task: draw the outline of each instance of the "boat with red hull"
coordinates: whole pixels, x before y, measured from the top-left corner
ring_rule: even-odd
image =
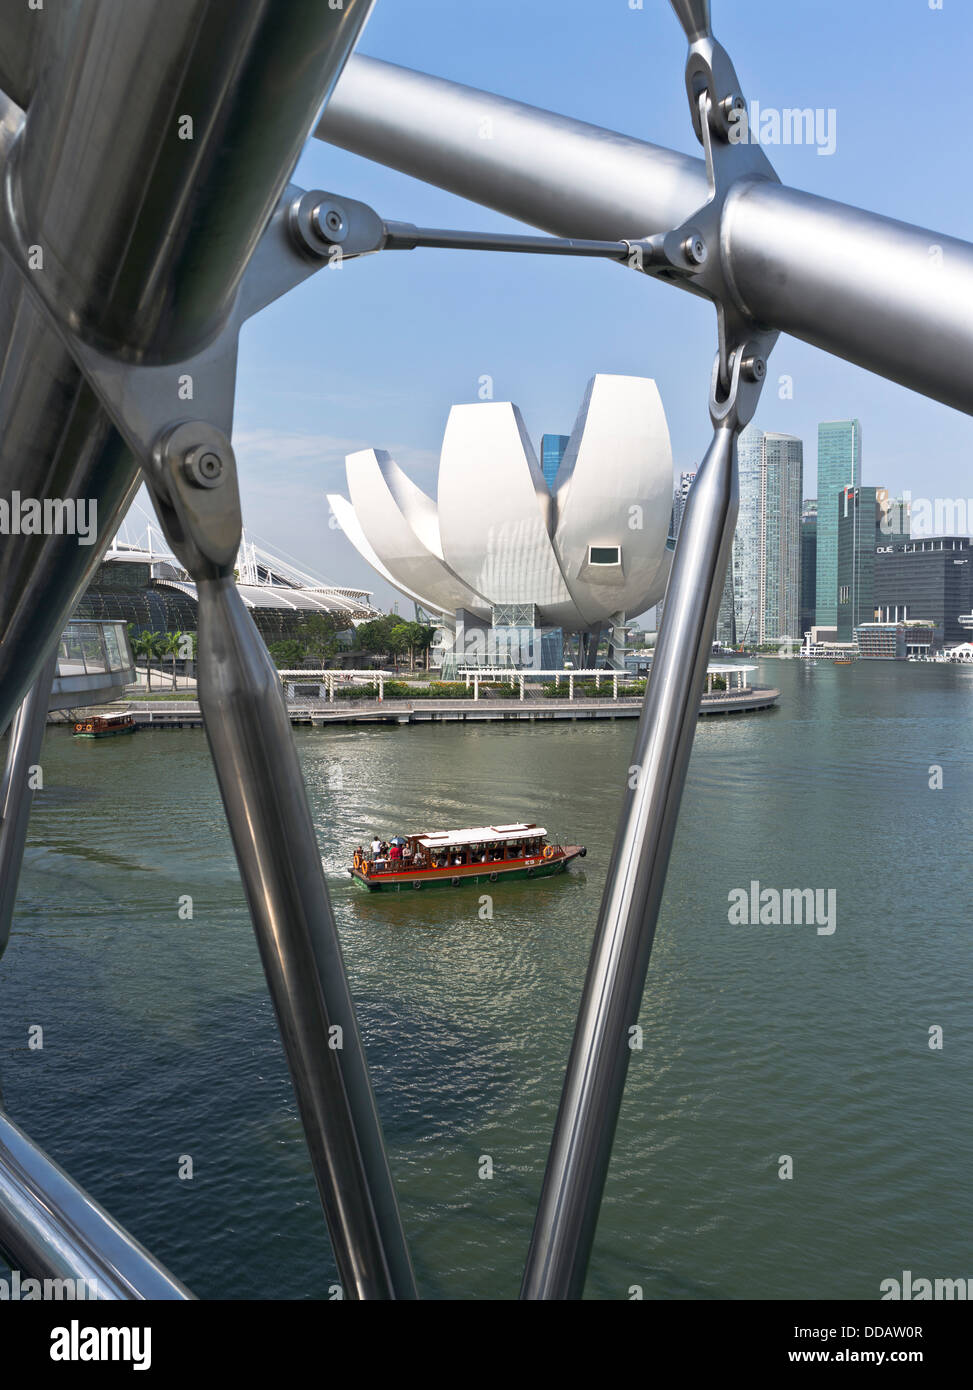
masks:
[[[353,865],[348,872],[356,883],[369,891],[412,891],[432,887],[448,887],[547,877],[565,871],[572,860],[586,856],[585,846],[550,844],[546,829],[531,822],[507,825],[476,827],[449,831],[421,832],[394,839],[390,844],[355,851]]]

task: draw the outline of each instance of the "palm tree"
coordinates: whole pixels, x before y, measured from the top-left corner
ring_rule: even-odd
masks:
[[[134,655],[138,657],[144,657],[146,661],[147,689],[151,693],[151,661],[159,655],[162,642],[162,634],[155,632],[141,631],[132,643]]]
[[[176,690],[177,679],[176,674],[176,660],[180,655],[184,641],[182,632],[166,632],[162,637],[160,655],[170,656],[172,665],[172,691]]]

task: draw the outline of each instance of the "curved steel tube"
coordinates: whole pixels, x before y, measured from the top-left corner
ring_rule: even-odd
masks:
[[[187,1300],[194,1296],[132,1237],[4,1114],[0,1111],[0,1250],[11,1266],[39,1279],[84,1280],[90,1296],[102,1299]]]

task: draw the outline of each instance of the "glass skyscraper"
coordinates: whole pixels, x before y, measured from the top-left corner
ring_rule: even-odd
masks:
[[[864,623],[872,623],[875,617],[875,571],[877,546],[883,539],[881,527],[888,499],[888,491],[881,487],[849,487],[844,488],[834,503],[837,537],[837,584],[836,607],[837,641],[845,643],[853,642],[855,628]],[[819,512],[819,536],[822,517]]]
[[[549,490],[553,490],[554,484],[559,467],[569,442],[570,436],[551,434],[546,434],[542,436],[541,449],[541,461],[542,471]]]
[[[801,573],[800,626],[802,635],[813,627],[816,621],[816,561],[817,539],[817,499],[805,499],[803,503],[801,522]]]
[[[801,632],[801,527],[803,480],[803,444],[800,439],[780,433],[760,431],[751,425],[741,434],[738,447],[739,467],[739,512],[733,547],[732,578],[737,641],[759,645],[788,637],[799,640]]]
[[[820,423],[818,429],[818,516],[816,562],[816,622],[818,626],[835,627],[838,621],[838,531],[839,499],[847,487],[858,488],[861,484],[862,437],[860,421],[855,419]]]

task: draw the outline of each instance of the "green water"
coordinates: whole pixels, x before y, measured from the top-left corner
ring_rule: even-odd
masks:
[[[759,676],[784,692],[776,712],[700,722],[641,1018],[587,1289],[588,1298],[626,1298],[634,1284],[649,1298],[876,1298],[885,1277],[973,1277],[968,1228],[973,1191],[970,1045],[973,759],[973,670],[878,663],[836,668],[767,661]],[[55,729],[48,734],[12,941],[0,965],[0,1085],[8,1111],[201,1297],[325,1297],[336,1278],[203,735],[192,731],[141,733],[134,739],[82,743]],[[634,735],[633,721],[610,724],[444,725],[304,731],[297,735],[421,1291],[434,1299],[516,1296]],[[364,895],[342,873],[353,847],[372,833],[484,823],[536,819],[557,838],[586,844],[588,858],[555,879],[494,885],[492,919],[483,917],[478,893]],[[730,925],[727,895],[755,880],[763,887],[834,889],[837,927]],[[28,1026],[44,1027],[44,1049],[27,1048]],[[193,897],[193,920],[179,920],[179,897]],[[192,1156],[194,1178],[179,1180],[180,1155]],[[930,1050],[929,1029],[939,1026],[944,1047]],[[794,1177],[777,1176],[787,1154]]]

